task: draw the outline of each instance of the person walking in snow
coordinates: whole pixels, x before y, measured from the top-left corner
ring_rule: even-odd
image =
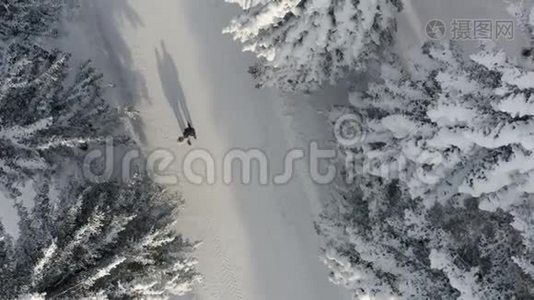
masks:
[[[187,144],[190,146],[192,145],[191,138],[197,139],[196,131],[192,126],[190,122],[188,122],[188,126],[184,129],[183,134],[184,135],[178,138],[178,142],[181,143],[186,140],[187,140]]]

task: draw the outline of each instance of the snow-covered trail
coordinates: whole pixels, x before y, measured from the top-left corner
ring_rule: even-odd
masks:
[[[182,181],[183,193],[188,202],[178,228],[190,238],[204,240],[197,253],[205,282],[197,289],[196,299],[291,299],[349,299],[346,292],[328,282],[326,269],[319,261],[319,243],[313,227],[314,214],[318,211],[318,199],[328,196],[326,191],[313,185],[303,173],[305,167],[299,166],[300,174],[294,177],[289,184],[281,186],[235,183],[227,186],[221,182],[222,162],[225,152],[235,148],[260,148],[270,158],[271,174],[281,169],[284,156],[291,146],[303,146],[313,139],[324,139],[328,134],[323,118],[315,114],[316,107],[326,105],[322,98],[346,100],[346,96],[340,90],[338,96],[328,91],[311,99],[280,99],[270,92],[256,90],[246,70],[252,59],[241,51],[238,44],[220,33],[222,29],[237,12],[235,8],[221,0],[92,0],[83,2],[82,15],[70,28],[70,35],[61,45],[81,59],[92,58],[97,66],[116,87],[107,95],[125,105],[134,105],[141,113],[141,120],[133,124],[146,153],[158,149],[171,150],[177,158],[170,168],[171,173],[181,174],[181,160],[190,149],[175,143],[179,133],[181,102],[190,115],[199,135],[195,148],[207,149],[216,159],[217,184],[198,186]],[[431,19],[438,18],[449,24],[452,18],[481,18],[508,19],[502,0],[450,1],[407,0],[406,8],[399,18],[398,48],[404,53],[425,39],[424,25]],[[516,40],[504,45],[517,53],[519,44]],[[296,127],[300,135],[296,139],[290,127]]]
[[[314,215],[317,211],[309,200],[310,196],[317,198],[316,188],[300,175],[296,175],[289,184],[279,186],[235,183],[226,186],[221,181],[223,155],[233,148],[260,149],[268,156],[272,175],[281,170],[284,156],[294,140],[289,132],[290,122],[281,100],[270,92],[257,90],[246,71],[251,60],[229,37],[221,34],[222,29],[236,12],[236,7],[226,4],[221,0],[91,0],[84,3],[81,16],[70,29],[71,33],[62,46],[74,52],[78,57],[91,58],[106,75],[106,79],[117,86],[108,95],[117,99],[124,105],[133,105],[141,112],[141,120],[133,125],[146,153],[159,148],[173,151],[176,159],[168,171],[181,175],[181,159],[192,149],[207,149],[216,159],[217,184],[211,185],[194,185],[182,180],[183,194],[188,201],[178,227],[186,236],[204,241],[197,252],[200,271],[206,278],[198,289],[195,299],[233,300],[238,299],[307,299],[348,299],[348,293],[328,282],[328,272],[319,260],[320,245],[313,226]],[[199,138],[191,148],[175,143],[179,133],[180,113],[187,109],[196,128]],[[176,101],[182,102],[183,108]]]

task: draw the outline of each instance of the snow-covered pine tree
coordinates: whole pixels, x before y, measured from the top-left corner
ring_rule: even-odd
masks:
[[[174,231],[178,207],[181,203],[180,196],[168,192],[145,177],[137,176],[127,184],[111,182],[88,185],[80,188],[74,187],[61,193],[58,199],[50,199],[49,187],[45,183],[40,186],[32,208],[28,209],[18,203],[20,219],[19,225],[20,235],[12,251],[6,252],[14,258],[14,271],[6,274],[14,279],[16,295],[40,295],[47,299],[77,299],[89,297],[116,299],[165,299],[188,292],[199,278],[191,252],[196,246]],[[3,285],[2,289],[10,289],[12,285]]]
[[[518,2],[507,0],[504,2],[508,4],[507,9],[508,13],[516,19],[516,23],[518,27],[523,33],[526,37],[530,39],[530,49],[532,52],[534,45],[534,1],[530,0],[520,1]],[[533,53],[528,54],[533,56]]]
[[[387,180],[374,176],[357,176],[356,184],[344,187],[337,198],[322,215],[316,229],[326,240],[324,261],[331,270],[331,281],[349,289],[356,298],[367,296],[379,299],[476,299],[528,299],[534,296],[534,276],[532,276],[534,251],[525,244],[521,232],[514,227],[514,217],[507,213],[482,211],[478,209],[478,199],[466,199],[463,206],[447,204],[438,204],[430,208],[425,207],[420,199],[413,199],[398,180]]]
[[[361,115],[367,131],[363,142],[354,146],[350,151],[366,163],[363,172],[388,179],[399,179],[407,186],[412,197],[422,197],[428,206],[458,197],[481,197],[481,204],[485,209],[506,208],[524,202],[520,195],[532,192],[530,176],[534,169],[534,143],[531,138],[534,134],[534,72],[525,69],[506,56],[504,52],[484,49],[466,59],[454,45],[426,44],[424,54],[408,73],[395,64],[383,66],[383,82],[372,85],[363,98],[352,101],[352,110]],[[502,197],[506,193],[515,193],[516,197]]]
[[[55,25],[58,21],[64,5],[65,0],[2,0],[0,3],[0,40],[19,38],[24,39],[28,37],[47,36],[52,36],[56,34]]]
[[[120,126],[120,120],[118,111],[110,107],[102,97],[101,79],[102,75],[96,72],[88,62],[73,71],[69,68],[69,55],[58,51],[49,51],[27,42],[14,42],[0,52],[0,185],[10,192],[16,192],[14,185],[40,172],[50,171],[59,163],[74,160],[81,155],[88,144],[102,142],[106,137],[115,133]],[[117,137],[116,142],[125,142],[125,137]]]
[[[504,52],[487,47],[467,58],[455,45],[430,43],[423,47],[423,54],[406,70],[394,61],[382,67],[382,82],[372,84],[365,93],[353,93],[352,106],[334,109],[333,120],[344,114],[358,115],[365,130],[363,139],[355,140],[353,145],[344,144],[341,148],[347,155],[346,174],[356,174],[356,182],[345,189],[323,216],[318,228],[327,239],[325,261],[333,270],[333,281],[348,286],[357,295],[395,295],[405,299],[423,298],[440,299],[528,299],[534,297],[534,234],[534,202],[532,184],[534,145],[531,140],[534,133],[534,73],[507,57]]]
[[[15,264],[13,244],[10,236],[6,234],[5,230],[2,224],[0,222],[0,290],[0,299],[14,299],[16,295],[15,282],[13,276]]]
[[[507,10],[510,15],[515,18],[517,26],[529,42],[521,51],[521,56],[525,59],[522,63],[526,64],[527,68],[534,69],[534,1],[530,0],[518,1],[513,1],[507,0],[504,2],[508,4]]]
[[[410,228],[404,224],[404,212],[408,209],[418,209],[416,203],[405,197],[396,181],[388,182],[378,178],[368,177],[359,177],[354,186],[344,186],[334,203],[323,213],[317,228],[326,241],[324,261],[331,270],[331,281],[349,289],[357,300],[368,295],[373,299],[388,299],[392,297],[403,299],[452,299],[455,292],[448,283],[446,278],[441,272],[433,270],[428,263],[428,241],[413,238],[408,235]],[[430,238],[439,239],[435,235]]]
[[[333,83],[355,70],[364,68],[369,61],[373,59],[392,41],[392,34],[395,29],[395,13],[401,9],[401,0],[281,0],[277,1],[267,0],[226,0],[227,2],[238,3],[245,12],[233,20],[224,32],[232,34],[234,38],[242,43],[244,51],[251,51],[259,58],[259,62],[249,70],[255,78],[258,87],[269,86],[286,91],[312,91],[324,83]]]

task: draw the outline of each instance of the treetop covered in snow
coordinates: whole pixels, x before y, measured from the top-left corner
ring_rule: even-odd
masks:
[[[463,206],[443,205],[439,204],[427,209],[419,199],[412,199],[406,189],[396,180],[388,181],[372,176],[358,176],[357,182],[349,188],[340,190],[336,203],[326,210],[317,226],[320,234],[326,238],[324,261],[331,270],[331,281],[350,289],[356,298],[365,297],[380,299],[527,299],[532,296],[531,288],[534,283],[532,243],[525,245],[522,233],[511,226],[513,219],[509,214],[479,211],[476,199],[467,199]]]
[[[110,107],[102,97],[102,75],[96,72],[88,61],[72,72],[69,65],[69,55],[56,50],[46,50],[32,43],[14,41],[4,48],[0,48],[0,150],[3,154],[0,161],[0,184],[10,192],[14,192],[14,186],[36,174],[52,171],[59,164],[74,161],[85,152],[80,149],[89,144],[103,143],[106,137],[117,132],[121,125],[118,111]]]
[[[500,51],[484,49],[466,59],[454,45],[427,44],[419,61],[409,70],[404,70],[395,62],[383,66],[382,71],[383,82],[371,85],[363,98],[352,101],[354,110],[361,114],[367,131],[363,143],[355,146],[354,151],[360,158],[368,162],[362,171],[371,175],[400,180],[405,183],[413,197],[421,197],[431,205],[436,201],[444,202],[458,195],[470,197],[486,197],[481,205],[487,209],[506,208],[513,197],[504,196],[510,193],[520,194],[533,192],[530,178],[534,169],[534,158],[531,154],[534,148],[534,72],[523,68]],[[383,169],[400,171],[383,173]]]
[[[283,0],[279,1],[261,0],[225,0],[228,2],[237,3],[243,8],[244,13],[232,21],[224,31],[233,35],[234,39],[243,43],[243,49],[254,53],[260,60],[257,65],[251,68],[251,72],[257,80],[259,86],[271,86],[287,91],[309,91],[314,90],[324,83],[333,83],[355,70],[362,69],[370,59],[376,59],[378,54],[391,42],[395,26],[394,15],[401,7],[401,0],[378,0],[374,1],[362,0],[343,0],[339,1],[323,0]]]
[[[334,120],[346,114],[360,115],[362,128],[366,129],[361,139],[350,145],[339,145],[347,158],[345,172],[354,174],[355,182],[341,188],[334,204],[325,212],[318,228],[327,239],[325,262],[333,271],[332,280],[349,288],[358,296],[445,299],[518,299],[531,297],[534,283],[534,202],[532,184],[534,149],[534,73],[500,51],[487,45],[469,57],[452,43],[427,43],[413,62],[403,65],[397,60],[383,64],[381,80],[370,84],[366,92],[353,92],[350,106],[337,108],[331,113]]]
[[[138,176],[127,184],[112,182],[72,187],[61,192],[58,202],[51,198],[47,182],[42,184],[30,210],[18,204],[20,237],[14,242],[0,230],[0,299],[14,299],[24,295],[39,295],[44,299],[69,299],[87,297],[95,297],[100,299],[149,298],[166,299],[189,292],[199,278],[194,268],[196,262],[190,255],[195,245],[174,232],[178,206],[181,202],[179,195],[169,193],[146,177]]]
[[[16,38],[20,38],[24,39],[28,37],[52,36],[56,34],[56,25],[58,22],[66,0],[41,0],[37,1],[21,0],[3,0],[0,5],[0,40]]]
[[[8,236],[0,222],[0,299],[124,299],[137,298],[166,299],[186,294],[199,277],[195,269],[196,262],[190,255],[196,245],[184,239],[174,230],[178,207],[182,203],[180,195],[169,193],[142,174],[127,182],[110,181],[94,184],[69,176],[72,165],[79,164],[87,152],[112,137],[116,144],[122,145],[130,141],[122,125],[120,111],[111,107],[103,97],[102,76],[87,62],[73,68],[69,65],[71,55],[45,46],[43,36],[54,36],[65,4],[64,0],[25,1],[7,0],[0,3],[0,189],[9,200],[15,201],[19,219],[19,235],[14,238]],[[30,182],[36,193],[33,205],[26,206],[18,190],[20,184]]]

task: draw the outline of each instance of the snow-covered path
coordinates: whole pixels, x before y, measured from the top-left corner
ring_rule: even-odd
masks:
[[[107,95],[125,105],[134,105],[141,113],[141,121],[133,124],[146,153],[161,148],[172,151],[177,158],[170,168],[171,173],[181,174],[181,160],[189,149],[176,143],[181,121],[179,111],[188,110],[199,136],[194,148],[206,149],[216,158],[217,184],[199,186],[181,182],[183,193],[188,201],[178,228],[190,238],[204,240],[197,253],[205,282],[197,289],[196,299],[283,299],[349,299],[346,292],[328,282],[326,269],[319,261],[319,243],[313,227],[313,219],[318,210],[318,199],[328,195],[325,190],[313,186],[303,172],[306,167],[298,166],[299,176],[295,176],[289,184],[281,186],[235,183],[226,186],[221,179],[223,155],[232,148],[261,149],[270,159],[271,174],[275,174],[282,168],[284,156],[292,145],[304,146],[313,139],[323,139],[328,135],[323,119],[314,113],[317,106],[326,105],[321,94],[302,102],[297,99],[281,99],[270,92],[256,90],[246,70],[252,59],[240,51],[239,45],[220,32],[237,10],[222,0],[84,0],[81,17],[70,28],[70,34],[61,45],[81,59],[92,58],[97,66],[116,87]],[[404,53],[425,39],[424,26],[429,19],[439,18],[449,24],[452,18],[479,18],[508,19],[502,0],[467,1],[461,0],[442,1],[410,0],[399,18],[399,49]],[[344,101],[347,96],[326,91],[324,95],[332,103],[338,99]],[[517,41],[503,45],[513,52],[518,52]],[[297,128],[298,138],[294,136],[292,128]]]
[[[270,92],[257,90],[246,71],[252,59],[240,51],[239,46],[220,32],[236,12],[235,8],[221,0],[91,0],[84,3],[82,17],[75,22],[80,26],[71,26],[71,33],[62,46],[73,51],[79,57],[92,58],[97,66],[106,74],[106,79],[117,85],[109,94],[125,105],[134,105],[141,113],[141,120],[134,127],[146,152],[162,148],[174,152],[176,159],[169,171],[180,174],[181,160],[191,148],[178,145],[176,139],[179,133],[179,111],[188,110],[199,136],[194,148],[206,149],[216,158],[217,184],[197,186],[182,180],[183,192],[188,202],[178,226],[189,238],[204,240],[197,254],[205,280],[195,297],[199,299],[231,300],[240,299],[318,300],[348,298],[344,291],[328,282],[328,272],[319,260],[320,246],[313,225],[315,209],[309,198],[317,195],[313,186],[300,176],[295,176],[289,184],[280,186],[236,183],[225,185],[220,178],[223,155],[232,148],[259,149],[267,154],[273,175],[282,168],[284,156],[294,142],[289,130],[291,121],[280,99]],[[176,101],[181,101],[185,108],[180,108]]]

